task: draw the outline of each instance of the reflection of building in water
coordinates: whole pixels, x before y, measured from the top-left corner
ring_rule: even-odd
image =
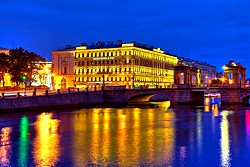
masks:
[[[128,128],[127,124],[126,119],[128,119],[124,109],[118,109],[117,112],[117,127],[119,130],[117,132],[117,150],[119,152],[118,157],[119,166],[123,166],[121,165],[126,164],[127,159],[126,158],[124,155],[126,155],[126,147],[128,147],[128,144],[127,146],[126,142],[128,135],[127,128]]]
[[[59,121],[55,119],[52,119],[52,113],[43,113],[39,115],[38,114],[35,124],[35,129],[37,133],[36,137],[35,137],[33,145],[34,149],[33,154],[34,161],[37,165],[42,166],[55,166],[56,161],[57,162],[60,155],[59,138],[58,131]]]
[[[229,124],[228,117],[229,113],[228,111],[224,111],[221,113],[222,117],[222,118],[220,126],[221,133],[220,146],[220,155],[221,163],[222,167],[226,167],[230,166],[230,147],[229,130]]]
[[[205,112],[209,112],[210,110],[213,111],[214,116],[218,116],[218,108],[221,104],[221,99],[219,98],[217,98],[205,96],[204,99],[204,110]]]
[[[1,139],[0,142],[0,146],[2,146],[9,145],[11,142],[10,138],[10,134],[12,130],[12,128],[10,127],[5,127],[1,129],[1,137],[0,135]]]
[[[88,129],[87,117],[87,113],[80,112],[78,111],[73,117],[72,125],[73,131],[73,143],[72,141],[73,152],[74,166],[79,166],[80,163],[83,166],[87,166],[88,162],[88,160],[89,150],[82,146],[83,141],[88,141],[90,134],[85,133]],[[68,119],[68,117],[60,119],[63,121],[69,122]],[[64,135],[68,135],[66,134],[61,134]]]
[[[12,128],[10,127],[4,127],[1,129],[0,138],[0,160],[1,164],[0,165],[3,166],[8,166],[12,165],[10,163],[11,156],[10,158],[11,152],[11,140],[10,135],[12,131]]]

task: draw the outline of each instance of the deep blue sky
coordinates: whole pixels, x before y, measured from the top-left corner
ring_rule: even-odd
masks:
[[[77,45],[84,42],[88,43],[101,41],[105,42],[112,41],[116,42],[119,39],[128,42],[134,41],[159,47],[173,54],[205,62],[217,66],[217,71],[221,71],[221,67],[225,64],[232,58],[235,62],[240,61],[246,68],[250,68],[250,61],[249,57],[250,49],[250,0],[145,0],[93,0],[89,1],[79,0],[73,0],[69,1],[63,0],[0,0],[0,47],[13,48],[22,47],[30,51],[33,51],[51,61],[51,52],[56,49],[61,48],[68,44],[73,45]]]

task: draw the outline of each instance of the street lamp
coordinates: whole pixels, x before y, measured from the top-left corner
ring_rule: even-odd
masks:
[[[21,78],[23,81],[25,85],[25,89],[24,96],[26,96],[26,92],[27,82],[26,84],[27,76],[26,75],[22,75]]]

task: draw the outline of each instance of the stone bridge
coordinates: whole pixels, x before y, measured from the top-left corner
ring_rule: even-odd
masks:
[[[220,91],[221,95],[221,99],[222,103],[227,104],[249,104],[250,92],[250,88],[221,88]]]
[[[173,104],[188,103],[203,103],[204,101],[204,93],[215,92],[217,92],[221,94],[221,100],[222,104],[249,104],[250,93],[250,89],[248,88],[228,88],[212,87],[202,88],[198,87],[182,88],[178,87],[180,88],[173,88],[151,89],[137,89],[115,90],[105,90],[104,97],[102,97],[108,101],[110,101],[115,100],[127,102],[131,102],[160,101],[164,101],[168,100],[172,102]]]

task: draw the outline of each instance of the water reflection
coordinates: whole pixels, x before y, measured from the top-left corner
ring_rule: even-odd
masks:
[[[120,167],[121,166],[126,162],[125,156],[127,151],[126,148],[127,145],[126,144],[127,135],[126,130],[127,132],[127,126],[126,119],[127,117],[125,113],[124,109],[118,109],[117,112],[117,120],[118,124],[117,133],[117,143],[116,143],[118,147],[117,148],[118,163]]]
[[[219,98],[209,97],[205,97],[204,100],[204,111],[207,112],[213,111],[213,115],[216,116],[220,115],[219,114],[219,108],[221,104],[221,99]]]
[[[43,113],[39,115],[38,114],[35,124],[35,129],[37,133],[33,143],[34,150],[33,153],[34,160],[36,165],[39,166],[55,166],[56,161],[57,162],[60,155],[59,138],[58,131],[59,121],[55,119],[52,118],[52,113]]]
[[[222,118],[220,126],[221,134],[220,144],[221,148],[221,154],[220,156],[221,160],[221,164],[223,167],[227,167],[230,166],[230,149],[229,132],[229,123],[228,119],[229,111],[226,111],[226,110],[221,113]]]
[[[20,131],[19,148],[19,164],[22,164],[22,166],[28,166],[28,154],[29,150],[28,147],[29,149],[28,143],[29,145],[29,122],[28,117],[24,116],[21,118],[20,127]]]
[[[11,147],[10,143],[11,145],[10,135],[12,131],[12,128],[10,127],[4,127],[1,129],[0,138],[0,158],[1,166],[10,166],[10,165],[11,150],[12,152]]]
[[[209,104],[209,109],[207,112],[201,108],[185,105],[177,105],[169,107],[168,103],[156,103],[140,107],[108,108],[96,108],[73,110],[54,113],[31,114],[27,116],[22,115],[19,117],[15,115],[9,122],[3,122],[4,118],[0,117],[1,134],[0,159],[1,165],[6,166],[40,166],[209,166],[242,166],[238,162],[250,163],[249,157],[250,121],[250,113],[249,109],[237,109],[236,113],[232,106],[227,110],[222,110],[218,104]]]

